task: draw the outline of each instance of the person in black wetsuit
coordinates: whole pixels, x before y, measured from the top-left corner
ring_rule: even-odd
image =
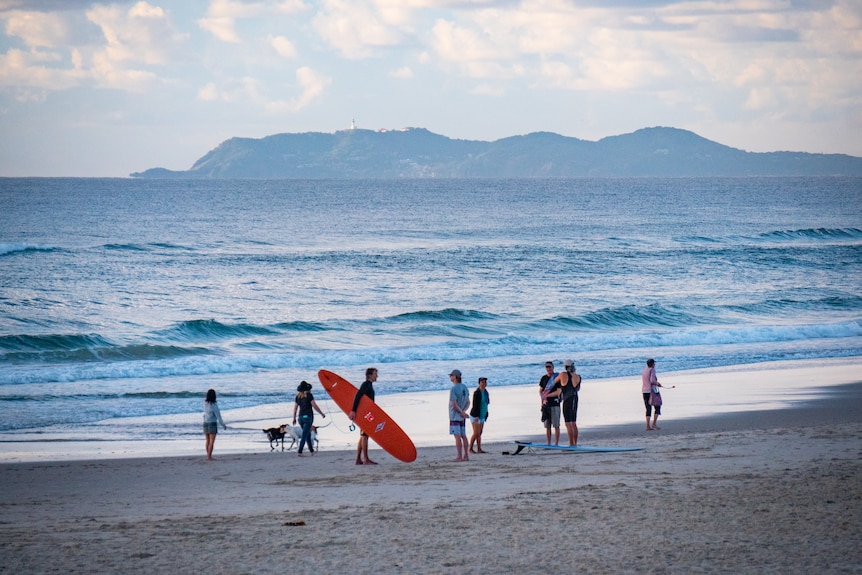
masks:
[[[562,413],[568,436],[570,446],[576,446],[578,439],[577,414],[578,406],[578,394],[582,380],[581,376],[577,374],[573,361],[567,358],[564,362],[565,371],[557,376],[554,382],[561,386],[562,408]]]
[[[372,384],[377,380],[378,372],[376,368],[370,367],[366,369],[365,380],[359,388],[356,393],[352,409],[348,416],[352,422],[355,418],[357,409],[362,396],[366,396],[374,402],[375,392]],[[368,458],[368,435],[361,431],[357,449],[356,465],[368,464],[375,465],[377,463]]]

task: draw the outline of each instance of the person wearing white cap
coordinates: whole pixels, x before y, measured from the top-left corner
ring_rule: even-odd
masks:
[[[466,420],[469,416],[467,410],[470,404],[469,391],[466,385],[462,383],[460,371],[456,369],[450,372],[450,380],[453,384],[450,394],[449,407],[450,435],[454,436],[456,445],[457,455],[456,462],[465,461],[469,460],[468,451],[468,442],[466,434]]]

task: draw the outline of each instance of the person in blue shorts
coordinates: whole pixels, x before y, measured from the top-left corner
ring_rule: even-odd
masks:
[[[216,437],[218,430],[218,425],[221,425],[227,431],[227,427],[223,420],[218,406],[216,393],[214,389],[209,389],[205,397],[203,419],[203,429],[205,436],[205,445],[207,460],[213,460],[212,454]]]
[[[457,454],[456,462],[469,461],[468,450],[468,443],[466,433],[466,420],[469,416],[467,410],[470,404],[469,391],[467,387],[461,381],[462,374],[459,370],[455,369],[450,374],[450,380],[453,384],[450,394],[449,407],[450,433],[455,439]]]

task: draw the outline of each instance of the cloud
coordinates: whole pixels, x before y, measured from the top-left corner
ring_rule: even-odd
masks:
[[[315,71],[308,67],[302,67],[296,70],[296,76],[297,82],[302,90],[300,95],[289,100],[280,100],[267,103],[265,107],[267,111],[274,113],[288,112],[294,113],[306,107],[323,94],[328,86],[331,84],[331,79]]]
[[[403,39],[405,31],[388,18],[393,18],[402,24],[404,16],[399,10],[380,10],[372,3],[349,0],[324,0],[322,9],[313,17],[313,26],[322,39],[335,49],[344,57],[350,59],[370,58],[378,48],[399,46]]]
[[[169,18],[162,8],[140,1],[124,12],[117,6],[96,5],[86,12],[87,18],[101,29],[105,39],[105,45],[92,55],[92,75],[100,86],[130,90],[139,90],[158,78],[156,72],[136,67],[140,65],[157,66],[169,63],[176,48],[188,39],[187,35],[175,32]]]
[[[29,47],[33,48],[62,46],[68,43],[70,39],[68,20],[59,14],[51,13],[15,11],[6,15],[6,35],[18,37]]]
[[[240,102],[252,103],[271,113],[294,113],[308,106],[321,96],[331,83],[331,79],[319,73],[308,67],[299,67],[295,73],[296,83],[300,89],[300,93],[294,98],[279,100],[271,100],[266,98],[264,88],[255,78],[245,77],[227,81],[224,87],[220,88],[213,82],[208,83],[198,90],[197,98],[202,101],[231,103]]]
[[[37,101],[44,100],[43,92],[67,89],[77,85],[89,75],[85,72],[77,69],[62,69],[44,65],[39,63],[41,52],[31,53],[15,49],[11,49],[5,54],[0,55],[0,85],[9,88],[14,88],[14,93],[27,95],[23,98],[27,101]]]
[[[209,32],[219,40],[228,43],[240,43],[241,39],[235,27],[237,20],[252,19],[273,14],[282,14],[287,15],[296,13],[309,9],[301,0],[246,2],[235,0],[210,0],[205,17],[198,20],[198,24],[200,28]]]
[[[294,45],[290,40],[283,36],[269,36],[269,43],[277,53],[283,58],[292,59],[297,56],[297,51]]]
[[[259,81],[255,78],[247,76],[227,81],[225,87],[220,89],[213,83],[208,83],[198,91],[198,99],[204,101],[233,103],[238,102],[262,102],[264,99],[262,95],[262,90]]]
[[[413,77],[413,73],[412,69],[408,66],[403,66],[403,67],[390,71],[389,74],[390,77],[404,79],[409,79]]]

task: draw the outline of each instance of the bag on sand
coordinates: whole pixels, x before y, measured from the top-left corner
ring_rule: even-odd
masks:
[[[650,395],[650,399],[649,401],[652,406],[656,407],[660,407],[662,404],[662,399],[660,394],[656,391],[651,391]]]

